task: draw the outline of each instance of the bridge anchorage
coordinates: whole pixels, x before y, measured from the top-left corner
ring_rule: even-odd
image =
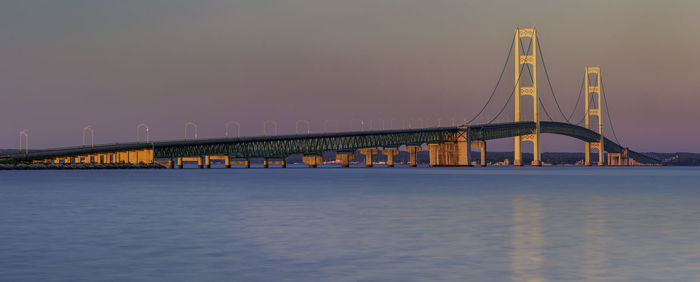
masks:
[[[42,163],[159,163],[171,168],[183,168],[185,162],[196,162],[200,168],[210,168],[213,160],[220,160],[229,169],[234,163],[249,168],[251,159],[263,159],[263,167],[274,165],[287,167],[286,158],[292,155],[303,155],[302,160],[310,167],[316,167],[324,161],[322,157],[325,152],[336,152],[335,160],[342,167],[348,167],[358,151],[365,157],[365,167],[374,166],[374,156],[381,154],[386,156],[388,167],[395,166],[395,158],[401,150],[408,154],[408,166],[413,167],[418,165],[416,155],[423,150],[429,150],[429,166],[486,166],[487,141],[504,138],[514,138],[513,166],[523,166],[521,142],[530,142],[534,145],[532,166],[542,166],[540,142],[542,133],[565,135],[585,142],[585,165],[591,165],[590,155],[592,148],[598,151],[598,165],[605,165],[605,151],[608,165],[656,165],[660,161],[620,146],[609,113],[600,67],[586,67],[576,103],[571,113],[567,115],[561,110],[550,81],[537,32],[534,28],[516,28],[511,46],[496,86],[483,107],[473,118],[460,125],[412,128],[410,121],[408,128],[394,130],[392,121],[387,129],[338,132],[338,120],[335,132],[329,132],[327,119],[323,124],[325,133],[312,133],[306,120],[306,132],[290,135],[277,135],[277,123],[273,121],[264,121],[264,136],[246,137],[229,137],[229,125],[235,122],[226,123],[226,138],[198,139],[196,125],[185,124],[185,140],[151,142],[148,137],[149,129],[146,124],[137,125],[137,142],[73,147],[32,151],[28,149],[28,140],[20,140],[20,144],[25,145],[24,152],[0,156],[0,160]],[[494,117],[487,117],[484,110],[491,104],[511,59],[510,55],[514,53],[514,82],[510,96]],[[556,121],[552,119],[538,92],[537,75],[538,64],[542,65],[552,96],[564,121]],[[513,122],[495,122],[510,104],[511,99],[514,105]],[[529,96],[532,103],[532,120],[524,120],[527,115],[521,115],[521,110],[527,111],[529,107],[521,108],[524,96]],[[571,122],[583,93],[585,93],[581,122],[576,123]],[[606,113],[614,141],[606,138],[603,132],[604,113]],[[472,148],[477,148],[480,152],[479,160],[471,160]],[[187,139],[188,125],[194,128],[194,139]],[[489,122],[479,124],[472,123],[480,116]],[[594,116],[597,121],[597,130],[591,129],[591,121]],[[145,143],[141,135],[142,127],[146,130]],[[530,39],[526,47],[522,43],[522,38]],[[542,111],[549,120],[540,120]],[[274,135],[267,133],[272,125]],[[236,121],[237,131],[241,126]]]

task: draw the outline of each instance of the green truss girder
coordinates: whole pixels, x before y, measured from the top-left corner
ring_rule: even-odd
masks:
[[[168,158],[209,155],[228,155],[233,158],[284,158],[293,154],[319,155],[329,151],[352,151],[363,148],[384,147],[397,147],[403,145],[418,145],[426,143],[454,142],[456,129],[443,129],[445,130],[364,134],[335,136],[331,135],[309,136],[300,135],[290,138],[272,138],[265,140],[234,140],[219,143],[163,146],[154,146],[154,157],[159,158]]]
[[[50,158],[153,148],[155,158],[169,158],[211,155],[228,155],[234,158],[283,158],[295,154],[320,155],[329,151],[351,152],[363,148],[386,147],[393,148],[405,145],[419,145],[432,143],[453,142],[465,132],[466,126],[396,130],[387,130],[331,133],[231,138],[197,140],[167,141],[144,143],[129,143],[96,145],[92,147],[74,147],[33,151],[23,153],[0,156],[0,159],[13,159],[19,161],[28,161]],[[514,122],[510,123],[475,125],[469,125],[471,140],[489,140],[526,135],[536,132],[535,122]],[[587,142],[597,142],[601,139],[598,133],[580,126],[567,123],[544,121],[540,123],[541,133],[549,133],[569,136]],[[629,156],[641,163],[654,164],[660,161],[639,153],[629,150]],[[604,137],[604,150],[611,153],[620,153],[625,148]]]

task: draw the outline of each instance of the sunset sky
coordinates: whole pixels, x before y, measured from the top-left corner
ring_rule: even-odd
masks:
[[[442,125],[472,117],[486,101],[497,80],[516,26],[537,27],[552,83],[565,113],[573,109],[585,65],[601,65],[616,132],[624,145],[638,151],[700,151],[700,1],[610,0],[570,1],[546,1],[348,0],[152,1],[134,0],[104,1],[23,1],[0,2],[0,105],[0,148],[18,148],[18,131],[29,129],[31,149],[80,145],[82,127],[93,125],[96,143],[132,142],[136,139],[136,125],[144,121],[151,127],[151,140],[183,139],[185,122],[192,121],[199,125],[199,138],[223,137],[225,121],[240,121],[242,135],[262,135],[264,120],[278,120],[280,133],[294,133],[296,120],[310,120],[312,133],[322,131],[323,120],[340,120],[341,130],[347,130],[350,119],[374,120],[375,128],[381,119],[400,125],[402,120],[442,120]],[[543,151],[581,151],[581,142],[569,138],[545,136]],[[494,143],[493,150],[513,150],[507,140]],[[549,88],[541,72],[539,89]],[[512,68],[503,81],[512,86]],[[487,109],[488,115],[497,112],[496,107]],[[556,108],[546,105],[551,114]]]

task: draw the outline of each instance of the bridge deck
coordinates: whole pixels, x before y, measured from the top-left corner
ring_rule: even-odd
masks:
[[[154,158],[169,158],[211,155],[228,155],[234,158],[283,158],[294,154],[319,155],[328,151],[348,152],[363,148],[382,147],[394,148],[404,145],[417,145],[447,142],[454,142],[456,133],[465,130],[466,126],[450,126],[413,129],[326,133],[228,138],[220,138],[193,140],[121,143],[96,145],[92,147],[72,147],[30,151],[30,152],[0,156],[0,159],[11,159],[19,161],[28,161],[71,156],[97,154],[134,150],[153,149]],[[472,140],[490,140],[532,134],[537,126],[534,122],[512,122],[507,123],[476,125],[469,125]],[[600,134],[583,127],[566,123],[540,122],[541,132],[568,136],[587,142],[599,142]],[[658,163],[658,160],[630,150],[628,155],[640,163],[653,164]],[[604,146],[606,152],[619,154],[625,148],[605,137]]]

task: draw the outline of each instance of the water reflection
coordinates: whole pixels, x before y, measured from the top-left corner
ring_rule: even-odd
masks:
[[[584,259],[582,267],[582,272],[586,281],[601,281],[606,279],[607,272],[606,267],[607,260],[606,251],[608,247],[608,234],[606,226],[607,220],[607,214],[603,198],[593,198],[584,208],[586,217],[584,223]]]
[[[512,243],[513,249],[511,255],[512,264],[511,269],[514,281],[544,281],[541,275],[541,266],[543,258],[542,253],[543,244],[544,240],[542,234],[542,223],[543,209],[539,198],[535,196],[518,196],[514,201],[514,212],[512,232]]]

